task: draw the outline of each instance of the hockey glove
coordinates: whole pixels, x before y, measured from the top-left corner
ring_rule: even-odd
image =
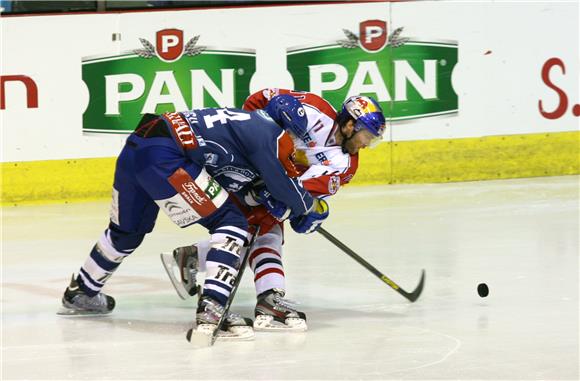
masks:
[[[260,204],[264,206],[272,216],[273,216],[280,222],[285,220],[290,216],[291,210],[283,203],[273,198],[269,191],[264,187],[258,189],[250,191],[244,198],[246,203],[251,206]],[[255,204],[252,205],[251,199],[255,200]]]
[[[255,225],[260,226],[260,235],[263,235],[269,232],[272,228],[281,223],[270,214],[264,206],[260,205],[259,206],[252,208],[251,212],[247,218],[249,226]]]
[[[329,215],[329,207],[326,201],[319,199],[315,198],[313,210],[306,214],[290,219],[291,228],[298,233],[303,233],[308,234],[314,232],[322,223]]]

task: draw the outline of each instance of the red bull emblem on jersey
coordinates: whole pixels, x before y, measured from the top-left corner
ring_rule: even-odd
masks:
[[[328,188],[329,194],[333,195],[337,192],[340,187],[340,177],[338,176],[332,176],[329,181],[328,184]]]

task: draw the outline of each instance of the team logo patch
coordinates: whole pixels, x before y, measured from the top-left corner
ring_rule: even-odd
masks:
[[[329,194],[334,195],[338,190],[340,186],[340,177],[338,176],[332,176],[328,184],[328,188]]]
[[[250,182],[258,176],[255,173],[245,168],[241,168],[230,165],[227,165],[220,168],[216,171],[216,176],[223,175],[244,183]]]

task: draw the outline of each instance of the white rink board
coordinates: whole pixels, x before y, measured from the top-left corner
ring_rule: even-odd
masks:
[[[572,105],[580,102],[578,86],[578,2],[545,3],[471,2],[418,2],[262,7],[189,11],[151,12],[87,15],[17,17],[2,18],[2,75],[26,75],[35,80],[39,90],[39,108],[27,108],[24,88],[19,82],[6,83],[6,109],[0,112],[2,127],[2,162],[103,157],[117,156],[122,146],[125,136],[82,135],[82,115],[88,101],[88,92],[81,79],[81,57],[111,54],[139,48],[139,36],[154,42],[156,31],[166,28],[181,28],[187,36],[200,34],[203,45],[256,50],[256,72],[249,85],[252,91],[268,86],[293,87],[292,77],[285,69],[287,48],[331,42],[343,38],[342,29],[358,31],[359,22],[370,19],[385,19],[393,28],[404,26],[404,36],[430,41],[447,40],[458,42],[459,61],[453,76],[455,89],[459,99],[459,114],[394,123],[387,139],[395,141],[441,139],[578,130],[578,118],[571,114]],[[542,65],[551,57],[559,57],[566,66],[566,75],[557,66],[551,70],[551,80],[569,96],[569,108],[562,117],[551,121],[541,116],[537,102],[542,99],[547,110],[554,110],[558,102],[557,93],[540,80]],[[122,41],[112,41],[112,33],[121,33]]]
[[[471,1],[455,2],[427,2],[422,3],[406,2],[398,3],[393,7],[392,18],[397,25],[405,26],[405,33],[411,36],[438,36],[459,41],[458,64],[453,74],[454,87],[459,99],[459,115],[448,118],[435,118],[408,126],[394,126],[393,131],[393,140],[420,140],[520,134],[579,130],[579,118],[573,116],[569,107],[564,116],[556,120],[549,120],[541,116],[538,109],[538,101],[543,100],[545,109],[551,111],[556,108],[558,101],[556,94],[541,81],[541,70],[545,61],[552,57],[560,57],[566,64],[566,75],[558,69],[552,69],[553,82],[566,91],[571,103],[580,103],[580,85],[578,61],[580,55],[579,2],[475,2]]]

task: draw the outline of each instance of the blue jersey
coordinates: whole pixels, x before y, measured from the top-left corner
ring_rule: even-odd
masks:
[[[292,211],[293,216],[302,215],[310,209],[313,202],[311,195],[304,189],[298,180],[290,177],[279,159],[280,143],[285,131],[270,118],[268,114],[261,110],[249,112],[243,110],[223,108],[225,109],[210,109],[194,110],[178,113],[163,114],[176,143],[184,149],[184,154],[191,160],[204,166],[209,174],[217,180],[219,184],[230,192],[242,194],[255,182],[261,179],[274,198],[286,204]]]

